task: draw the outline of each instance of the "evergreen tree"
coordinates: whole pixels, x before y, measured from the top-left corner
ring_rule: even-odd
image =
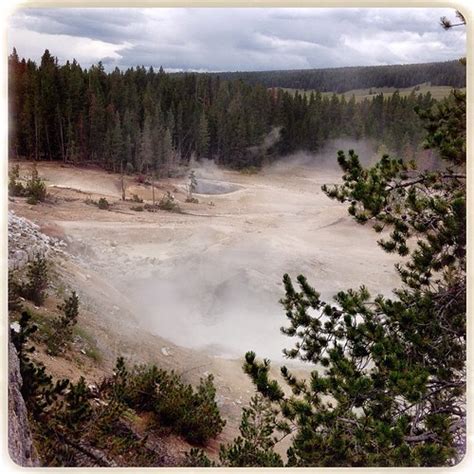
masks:
[[[9,103],[10,113],[9,142],[11,155],[38,160],[46,159],[80,163],[92,161],[105,168],[117,171],[122,168],[122,158],[126,168],[163,169],[165,175],[169,164],[162,157],[170,147],[166,129],[170,132],[174,161],[178,158],[188,161],[193,153],[200,157],[212,157],[218,162],[236,168],[260,164],[261,158],[248,150],[263,146],[265,136],[272,129],[281,128],[281,142],[269,152],[283,154],[302,149],[317,151],[328,139],[344,136],[373,139],[386,142],[393,151],[400,153],[410,145],[416,154],[421,140],[422,123],[413,110],[416,105],[426,108],[432,105],[433,99],[430,94],[401,97],[395,93],[392,98],[377,95],[358,103],[353,99],[347,100],[334,94],[306,93],[268,89],[261,84],[248,84],[225,74],[168,74],[141,67],[107,73],[101,63],[84,70],[75,60],[62,65],[46,50],[38,67],[32,60],[21,59],[14,50],[9,58]],[[428,75],[433,84],[437,77],[446,77],[444,84],[460,73],[453,63],[391,67],[389,75],[384,68],[364,68],[364,81],[371,77],[374,85],[403,87]],[[353,85],[344,73],[336,77],[331,71],[330,78],[314,84],[321,91],[330,86],[338,91]],[[148,134],[151,138],[152,161],[140,153],[143,143],[148,156]],[[267,73],[258,73],[264,83]],[[280,72],[277,79],[281,79],[286,75]],[[305,73],[318,76],[319,72]]]
[[[151,133],[151,119],[148,117],[146,117],[141,134],[140,140],[140,144],[138,156],[138,167],[137,171],[141,172],[145,171],[147,174],[149,168],[153,161],[153,149]]]
[[[264,396],[278,405],[282,416],[295,426],[292,445],[288,452],[288,464],[295,466],[421,466],[452,465],[462,457],[465,450],[466,318],[466,212],[464,164],[465,160],[465,96],[459,92],[425,115],[429,118],[427,145],[436,146],[447,165],[442,171],[414,171],[410,165],[386,155],[372,168],[364,169],[352,149],[348,156],[339,151],[338,161],[344,173],[342,186],[322,187],[329,197],[350,203],[348,211],[361,225],[372,222],[377,233],[387,227],[391,229],[390,237],[379,242],[383,249],[406,257],[406,263],[397,267],[402,282],[393,299],[379,295],[373,299],[366,288],[338,292],[334,304],[323,301],[302,275],[298,276],[299,292],[295,289],[289,275],[284,276],[286,295],[282,301],[289,323],[282,333],[297,339],[294,348],[285,351],[286,356],[314,364],[310,380],[300,380],[283,367],[282,375],[291,388],[294,395],[286,396],[276,381],[269,379],[269,361],[258,362],[252,352],[247,353],[244,368]],[[408,243],[412,238],[417,238],[416,245]]]
[[[194,170],[191,170],[189,174],[188,195],[189,196],[187,197],[192,198],[194,192],[196,191],[197,187],[197,182],[195,172]]]
[[[115,171],[124,168],[122,164],[124,153],[124,146],[121,127],[119,114],[116,111],[115,115],[114,126],[111,135],[110,149],[110,153],[113,170]]]
[[[49,353],[56,356],[70,341],[72,339],[73,329],[76,325],[78,321],[79,309],[79,299],[75,291],[73,291],[71,296],[65,300],[63,304],[58,306],[58,309],[64,313],[61,316],[56,318],[54,322],[54,329],[52,334],[47,343]]]
[[[46,292],[49,280],[49,266],[45,257],[38,253],[33,260],[29,263],[27,275],[28,279],[27,283],[22,286],[22,294],[33,302],[38,306],[43,304],[46,298],[47,293]]]
[[[22,382],[21,392],[30,413],[35,418],[40,418],[49,410],[52,404],[65,390],[69,383],[67,379],[59,380],[55,383],[42,364],[38,364],[31,360],[31,355],[35,350],[34,346],[29,346],[29,339],[39,328],[35,325],[31,324],[31,315],[28,311],[24,311],[21,315],[19,322],[19,331],[11,330],[11,340],[17,352],[20,363],[20,371],[23,383]]]
[[[219,456],[222,466],[227,467],[278,467],[283,466],[283,462],[280,456],[274,452],[273,447],[278,440],[272,435],[277,428],[276,412],[269,402],[257,394],[251,399],[249,407],[243,409],[242,419],[240,426],[240,435],[230,445],[221,445]]]
[[[160,161],[164,170],[165,177],[170,177],[174,164],[175,150],[174,152],[170,130],[167,127],[164,131],[163,138],[161,146],[160,155]]]
[[[209,149],[209,137],[208,122],[206,117],[204,111],[200,115],[197,129],[196,144],[196,151],[198,158],[203,157],[207,157]]]

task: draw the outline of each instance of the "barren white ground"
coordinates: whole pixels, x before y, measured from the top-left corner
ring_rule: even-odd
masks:
[[[286,324],[284,311],[278,301],[285,295],[281,277],[288,272],[293,278],[302,273],[328,302],[340,290],[366,285],[372,294],[389,294],[399,283],[394,265],[400,258],[386,253],[375,243],[379,237],[370,227],[356,224],[347,213],[346,206],[331,200],[321,191],[321,184],[339,182],[341,173],[336,168],[295,161],[289,164],[272,166],[255,175],[221,170],[214,166],[195,166],[196,174],[201,184],[212,183],[214,190],[233,190],[227,194],[197,195],[199,204],[185,203],[187,178],[159,181],[156,194],[159,199],[167,189],[180,201],[183,213],[135,211],[131,209],[136,203],[120,201],[120,176],[96,170],[88,170],[43,163],[38,167],[57,203],[29,206],[21,199],[9,205],[18,213],[40,224],[43,230],[68,240],[68,250],[75,259],[62,272],[79,293],[86,321],[95,332],[98,344],[111,362],[119,354],[137,362],[156,362],[161,366],[176,369],[194,383],[209,372],[215,373],[219,404],[228,422],[222,439],[231,439],[236,433],[240,416],[240,408],[251,396],[253,388],[241,369],[242,357],[249,349],[278,363],[283,363],[282,349],[296,342],[280,334],[280,327]],[[151,200],[151,186],[138,185],[131,176],[127,181],[127,197],[137,194]],[[103,195],[114,205],[111,211],[103,211],[84,202],[87,197],[95,199]],[[30,164],[21,167],[26,174]]]
[[[346,206],[331,200],[321,191],[321,184],[339,182],[340,172],[320,169],[316,166],[292,164],[270,167],[260,174],[248,176],[207,166],[196,169],[198,179],[205,178],[214,183],[236,185],[237,191],[212,196],[196,195],[201,203],[185,206],[185,214],[136,212],[126,218],[120,213],[95,212],[90,218],[57,221],[67,234],[94,251],[90,263],[130,299],[143,330],[162,336],[179,345],[231,357],[239,357],[250,348],[273,359],[280,358],[282,348],[291,344],[291,340],[280,335],[279,329],[285,322],[284,312],[278,301],[284,294],[282,275],[288,272],[293,278],[302,272],[327,301],[339,290],[367,285],[371,292],[388,294],[399,283],[393,265],[399,258],[388,255],[375,244],[379,237],[370,227],[357,225],[347,214]],[[49,184],[109,195],[111,200],[119,198],[117,178],[112,175],[51,168],[51,172],[44,170]],[[184,198],[180,192],[186,183],[184,179],[171,182],[178,199]]]

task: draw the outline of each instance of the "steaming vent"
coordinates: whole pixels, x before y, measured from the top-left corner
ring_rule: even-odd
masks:
[[[236,191],[242,188],[238,185],[227,182],[211,180],[200,178],[198,178],[196,188],[194,192],[196,194],[216,195],[223,194],[228,194]]]

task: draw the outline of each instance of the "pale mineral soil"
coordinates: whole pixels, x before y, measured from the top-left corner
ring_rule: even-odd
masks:
[[[393,265],[401,258],[384,253],[376,243],[379,237],[370,227],[357,225],[347,213],[346,206],[326,198],[320,185],[339,182],[340,170],[294,161],[266,168],[258,174],[246,175],[208,165],[195,165],[200,191],[233,191],[225,194],[206,195],[196,194],[199,204],[185,203],[187,178],[157,180],[156,196],[161,197],[168,189],[178,201],[183,213],[135,211],[130,208],[141,204],[120,201],[120,176],[102,171],[42,163],[38,164],[39,173],[46,181],[53,202],[30,206],[22,198],[9,203],[11,210],[39,224],[45,233],[65,239],[72,258],[63,262],[60,272],[64,281],[80,294],[83,311],[83,322],[91,331],[104,355],[103,370],[109,370],[118,354],[133,362],[154,362],[165,368],[176,370],[193,384],[209,372],[214,374],[221,410],[228,423],[215,445],[234,436],[239,423],[241,406],[245,405],[255,390],[241,369],[243,354],[253,349],[259,357],[269,357],[278,365],[284,361],[280,350],[292,346],[292,340],[280,334],[279,328],[287,322],[278,300],[284,296],[282,274],[289,273],[293,278],[302,272],[327,301],[339,290],[366,285],[372,294],[389,294],[400,283]],[[131,177],[126,177],[127,199],[135,195],[151,200],[151,187],[139,184]],[[109,212],[85,203],[85,198],[97,199],[102,196],[114,205]],[[26,174],[30,164],[22,163],[22,174]],[[304,367],[294,367],[298,373],[304,373]]]

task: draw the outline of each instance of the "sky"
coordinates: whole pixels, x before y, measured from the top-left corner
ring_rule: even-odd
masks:
[[[62,63],[75,58],[84,68],[101,61],[108,71],[116,67],[123,69],[140,65],[157,68],[162,66],[168,71],[238,71],[317,68],[333,67],[416,63],[453,60],[465,55],[466,44],[465,27],[459,27],[446,31],[438,24],[441,15],[455,20],[454,9],[422,8],[158,8],[85,8],[79,9],[63,8],[33,9],[17,9],[8,21],[9,50],[16,47],[19,56],[38,61],[46,48]]]

